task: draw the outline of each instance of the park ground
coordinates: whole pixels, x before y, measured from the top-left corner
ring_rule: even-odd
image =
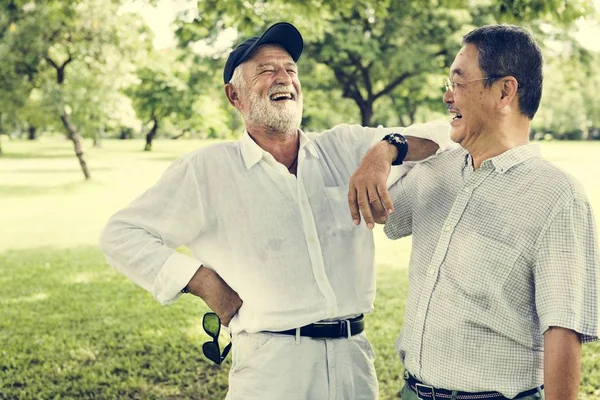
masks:
[[[0,399],[98,398],[165,399],[222,399],[226,391],[229,359],[220,367],[211,364],[202,355],[201,346],[208,338],[201,329],[201,318],[207,307],[197,298],[185,296],[172,306],[162,307],[148,294],[106,265],[97,245],[98,234],[110,215],[152,184],[177,156],[209,143],[205,141],[156,141],[153,152],[142,152],[142,141],[105,141],[102,148],[93,148],[87,143],[87,158],[93,179],[85,183],[69,142],[45,139],[34,142],[3,141],[4,155],[0,161]],[[367,332],[377,352],[376,366],[380,382],[381,400],[396,399],[401,386],[402,366],[392,345],[402,324],[408,283],[407,268],[411,239],[390,242],[376,227],[378,294],[374,312],[367,317]],[[581,181],[600,220],[600,142],[550,142],[541,144],[543,154]],[[600,343],[584,345],[580,400],[600,399]]]

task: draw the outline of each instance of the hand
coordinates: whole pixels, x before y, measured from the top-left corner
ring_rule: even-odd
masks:
[[[239,296],[214,270],[201,266],[187,285],[189,292],[202,298],[211,309],[218,315],[221,320],[222,325],[227,327],[243,303]]]
[[[371,148],[362,161],[359,167],[350,179],[349,187],[348,200],[351,214],[355,225],[360,224],[361,218],[361,212],[363,218],[369,229],[374,228],[374,222],[383,224],[387,219],[387,215],[393,211],[393,203],[387,189],[387,181],[391,168],[391,161],[395,159],[397,152],[396,148],[386,142],[380,142]]]

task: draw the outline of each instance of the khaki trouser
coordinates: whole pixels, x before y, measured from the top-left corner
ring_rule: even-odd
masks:
[[[375,354],[364,333],[355,335],[350,338],[330,339],[312,339],[308,337],[299,337],[263,332],[251,334],[243,332],[232,337],[232,368],[229,375],[229,391],[225,400],[378,400],[378,384],[373,362]]]
[[[418,395],[405,384],[401,392],[401,400],[419,400]],[[536,393],[532,395],[524,397],[518,397],[514,400],[543,400],[544,398],[543,393],[543,389],[540,393]],[[453,397],[447,400],[457,400]],[[427,397],[427,399],[431,399],[431,397]]]

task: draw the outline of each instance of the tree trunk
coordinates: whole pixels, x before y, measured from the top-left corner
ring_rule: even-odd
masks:
[[[84,156],[82,141],[82,138],[76,127],[70,120],[69,116],[65,113],[60,117],[67,132],[68,138],[73,142],[74,146],[75,153],[79,161],[81,168],[86,180],[92,179],[88,169]]]
[[[154,123],[150,131],[146,136],[146,144],[144,150],[145,151],[151,151],[152,149],[152,141],[154,138],[157,132],[158,128],[158,120],[155,118],[153,118]]]
[[[82,138],[77,128],[70,120],[69,114],[65,111],[62,111],[61,120],[67,132],[67,137],[73,142],[75,153],[79,161],[83,173],[86,180],[92,179],[91,178],[84,156],[82,142]],[[45,58],[50,65],[54,67],[57,73],[57,82],[60,88],[61,98],[61,102],[63,101],[62,90],[65,78],[65,68],[73,59],[70,53],[68,59],[60,66],[46,54]],[[64,103],[61,107],[64,109]]]
[[[3,153],[1,141],[1,136],[3,131],[2,120],[2,115],[0,112],[0,156],[4,154]]]
[[[2,117],[2,113],[0,113],[0,156],[4,155],[3,154],[2,146],[1,141],[1,136],[3,132]]]
[[[189,130],[190,129],[184,129],[182,132],[170,138],[173,140],[176,140],[184,136]]]
[[[363,103],[359,105],[361,114],[361,125],[366,127],[370,126],[371,120],[373,116],[373,102],[368,100]]]
[[[93,138],[93,147],[96,148],[101,148],[102,146],[102,142],[104,135],[104,126],[102,125],[98,131],[95,131]]]
[[[28,129],[28,140],[35,140],[36,138],[36,130],[37,130],[35,126],[30,125]]]

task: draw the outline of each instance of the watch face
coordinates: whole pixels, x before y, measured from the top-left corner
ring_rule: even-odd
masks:
[[[390,135],[390,142],[392,142],[398,144],[404,144],[406,141],[406,139],[401,135],[397,133],[395,133]]]

